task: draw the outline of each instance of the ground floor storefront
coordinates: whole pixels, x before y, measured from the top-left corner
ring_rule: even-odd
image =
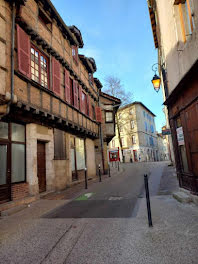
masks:
[[[157,161],[158,154],[158,150],[156,148],[142,147],[137,147],[133,148],[125,149],[123,151],[123,154],[125,158],[125,162],[142,162]]]
[[[94,145],[94,140],[90,138],[74,134],[58,129],[47,126],[34,123],[26,123],[13,121],[1,121],[0,124],[0,203],[17,200],[24,198],[31,195],[36,196],[42,193],[55,190],[61,190],[74,183],[84,180],[85,168],[87,168],[87,174],[88,178],[92,178],[96,176],[95,150]]]
[[[168,106],[170,123],[175,155],[175,159],[177,171],[180,187],[184,188],[188,190],[193,194],[198,195],[198,78],[197,76],[198,62],[195,64],[181,81],[172,93],[168,98],[165,103]]]

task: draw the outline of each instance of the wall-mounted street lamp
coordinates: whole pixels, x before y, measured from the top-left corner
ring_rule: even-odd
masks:
[[[153,85],[156,92],[159,92],[161,83],[161,79],[160,78],[156,73],[158,69],[159,64],[157,63],[155,63],[152,67],[152,69],[155,73],[153,79],[151,81]]]

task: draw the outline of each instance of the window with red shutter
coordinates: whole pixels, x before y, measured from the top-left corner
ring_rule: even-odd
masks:
[[[91,97],[89,95],[89,117],[92,118],[92,110]]]
[[[55,94],[60,95],[60,64],[54,57],[52,60],[52,64],[53,80],[53,89],[54,93],[57,93]]]
[[[74,107],[78,109],[78,88],[77,81],[73,80],[73,87],[74,101]]]
[[[82,113],[83,112],[82,107],[82,87],[83,86],[79,85],[79,109]]]
[[[73,60],[74,60],[77,65],[78,63],[78,47],[76,46],[72,46],[72,54]]]
[[[96,115],[96,121],[100,123],[102,122],[102,112],[100,107],[96,107],[95,109]]]
[[[81,95],[82,95],[82,106],[81,111],[85,114],[87,114],[87,97],[85,93],[83,91]]]
[[[17,27],[17,38],[18,56],[18,68],[20,72],[29,78],[30,78],[30,39],[28,35],[22,29],[18,24]]]
[[[70,92],[70,80],[69,73],[66,69],[65,72],[65,97],[66,101],[70,104],[71,103]]]

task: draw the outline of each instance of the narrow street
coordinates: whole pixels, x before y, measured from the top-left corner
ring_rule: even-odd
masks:
[[[188,248],[182,250],[182,238],[180,242],[180,247],[175,251],[177,237],[182,235],[177,232],[177,226],[181,223],[186,224],[178,214],[184,215],[181,205],[168,195],[156,196],[163,186],[160,182],[162,176],[166,171],[170,174],[169,168],[167,162],[159,162],[157,163],[143,163],[125,164],[123,172],[103,180],[102,183],[94,183],[86,190],[79,192],[78,198],[71,200],[52,200],[42,199],[32,204],[27,208],[11,216],[2,217],[1,222],[0,241],[1,245],[0,250],[0,263],[18,263],[22,264],[31,263],[53,263],[80,264],[131,263],[188,263],[179,258],[179,262],[174,261],[173,255],[185,255]],[[143,177],[144,173],[150,174],[151,207],[154,206],[153,215],[154,228],[148,229],[145,201],[143,191]],[[194,235],[193,222],[195,225],[198,218],[198,212],[193,209],[195,218],[191,220],[192,230],[185,231],[193,243]],[[150,250],[155,251],[155,262],[150,254]],[[161,255],[166,252],[166,260],[160,261]],[[171,224],[176,225],[174,228],[175,234],[171,231]],[[163,207],[164,200],[170,208]],[[174,221],[169,215],[174,213]],[[160,247],[160,251],[156,251],[156,246]],[[188,207],[183,210],[193,210]],[[163,215],[163,220],[158,217]],[[190,217],[187,213],[184,217]],[[170,225],[167,221],[173,221]],[[190,250],[196,250],[196,246]],[[197,263],[193,261],[189,263]]]

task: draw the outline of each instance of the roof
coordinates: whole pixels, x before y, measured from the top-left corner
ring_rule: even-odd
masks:
[[[100,91],[100,96],[101,96],[115,102],[119,104],[121,104],[121,100],[118,98],[105,93]]]
[[[144,108],[149,112],[151,112],[149,113],[155,117],[157,116],[150,110],[141,102],[137,101],[134,102],[129,104],[128,104],[120,108],[119,111],[120,111],[129,107],[135,105],[139,104],[140,105]]]
[[[89,58],[84,55],[80,54],[79,53],[79,57],[83,64],[85,66],[89,73],[94,73],[96,71],[96,67],[95,60],[93,58]]]
[[[74,25],[70,26],[69,27],[69,28],[71,31],[75,36],[79,44],[79,48],[83,48],[84,45],[81,33],[79,29]]]
[[[99,79],[98,78],[94,78],[94,81],[98,89],[101,89],[103,86]]]
[[[148,3],[149,12],[150,16],[151,24],[153,35],[155,46],[155,48],[158,48],[159,47],[157,34],[156,25],[156,18],[154,10],[155,5],[155,1],[153,0],[149,0]]]

